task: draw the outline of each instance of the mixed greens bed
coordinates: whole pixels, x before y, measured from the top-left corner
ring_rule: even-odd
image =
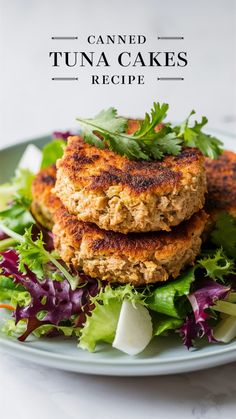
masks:
[[[137,354],[145,348],[152,338],[173,333],[177,334],[187,348],[198,345],[199,340],[228,342],[236,336],[236,221],[227,213],[222,213],[218,216],[214,229],[202,248],[202,252],[194,266],[186,270],[175,280],[170,280],[165,283],[136,288],[131,285],[111,285],[70,270],[60,259],[59,255],[54,251],[52,233],[39,226],[32,216],[30,210],[32,198],[31,187],[35,174],[38,170],[49,166],[62,156],[66,138],[70,133],[57,133],[56,137],[41,152],[37,150],[28,164],[27,153],[23,156],[12,180],[0,187],[0,307],[2,311],[2,330],[6,335],[25,341],[31,334],[38,338],[43,336],[52,337],[60,335],[75,336],[78,340],[78,348],[94,351],[98,343],[105,342],[131,355]],[[222,151],[222,142],[201,132],[206,119],[190,128],[188,119],[180,127],[171,127],[169,123],[156,134],[153,128],[161,122],[167,110],[165,105],[155,104],[151,116],[147,115],[139,130],[131,141],[124,133],[124,120],[115,123],[116,111],[111,109],[100,114],[95,121],[84,120],[86,141],[103,148],[105,143],[122,154],[136,158],[160,158],[165,154],[177,154],[184,142],[198,147],[208,156],[215,157]],[[155,149],[153,141],[162,145]]]

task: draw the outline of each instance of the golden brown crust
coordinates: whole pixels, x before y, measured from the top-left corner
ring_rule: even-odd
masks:
[[[142,285],[166,280],[170,277],[176,278],[182,269],[193,263],[200,249],[201,241],[201,235],[208,217],[203,210],[193,216],[190,220],[173,229],[170,233],[165,232],[132,234],[123,234],[102,230],[93,224],[85,223],[78,221],[76,216],[72,216],[64,209],[59,209],[55,215],[55,225],[53,229],[56,248],[65,262],[73,265],[75,269],[82,269],[87,275],[112,282],[123,283],[132,283],[135,285]]]
[[[84,223],[77,220],[77,217],[69,214],[65,208],[60,208],[55,214],[55,222],[65,231],[67,236],[72,238],[73,245],[79,249],[83,234],[87,234],[90,244],[89,246],[92,251],[103,254],[111,254],[114,252],[119,252],[131,256],[138,256],[141,260],[147,256],[151,252],[155,252],[159,250],[162,252],[165,248],[172,252],[176,251],[176,245],[181,246],[188,242],[194,231],[198,231],[201,227],[203,223],[208,218],[203,210],[196,214],[188,221],[181,223],[181,226],[175,227],[171,232],[167,232],[133,233],[125,234],[103,230],[91,223]],[[174,245],[174,248],[169,247]]]
[[[90,276],[117,283],[131,283],[138,285],[166,280],[170,277],[176,278],[181,270],[193,263],[199,251],[201,243],[201,236],[207,217],[203,211],[195,215],[188,221],[175,228],[170,232],[130,234],[126,235],[103,230],[94,224],[78,221],[77,217],[69,214],[60,201],[52,192],[55,181],[56,172],[55,167],[42,170],[37,176],[33,185],[33,194],[34,200],[32,206],[35,210],[33,215],[45,226],[50,227],[55,223],[53,230],[55,246],[64,261],[78,270],[82,270]]]
[[[83,138],[78,136],[68,137],[68,143],[63,158],[58,161],[57,168],[63,171],[64,176],[68,177],[78,191],[82,188],[93,191],[97,190],[101,191],[115,185],[122,185],[123,188],[128,188],[129,192],[136,195],[142,193],[154,192],[159,193],[167,193],[173,190],[173,188],[178,189],[182,187],[181,183],[188,172],[198,174],[202,169],[204,162],[204,158],[199,150],[195,148],[184,148],[179,156],[166,156],[160,161],[129,160],[126,156],[121,156],[109,150],[101,150],[84,142]]]
[[[62,205],[60,199],[51,191],[55,185],[56,177],[56,166],[51,166],[47,168],[40,171],[36,176],[33,182],[32,187],[32,191],[33,201],[31,206],[31,210],[33,215],[40,224],[49,229],[51,229],[54,223],[53,219],[53,215],[56,210]]]
[[[213,216],[222,211],[226,211],[230,213],[236,217],[236,153],[229,151],[225,151],[217,160],[206,159],[206,169],[207,181],[208,193],[206,197],[206,208],[209,213]]]

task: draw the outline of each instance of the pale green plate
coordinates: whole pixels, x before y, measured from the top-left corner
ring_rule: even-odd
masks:
[[[75,340],[67,338],[39,339],[41,340],[32,339],[24,344],[0,334],[0,349],[17,357],[43,365],[70,371],[92,374],[127,376],[158,375],[184,372],[202,369],[228,363],[236,360],[236,341],[226,345],[218,344],[202,344],[199,349],[191,351],[187,351],[183,346],[177,337],[162,337],[156,338],[142,354],[135,357],[131,357],[111,348],[109,345],[101,345],[96,352],[91,354],[85,351],[77,349]],[[15,168],[27,144],[23,143],[0,151],[0,181],[1,183],[9,179],[13,174]],[[230,135],[219,133],[214,133],[225,142],[225,148],[236,151],[236,138]],[[41,146],[49,141],[50,137],[44,137],[28,142]]]

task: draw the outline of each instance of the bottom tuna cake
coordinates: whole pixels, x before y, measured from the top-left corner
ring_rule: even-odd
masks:
[[[183,223],[170,232],[121,234],[102,230],[93,224],[78,222],[76,216],[72,216],[63,208],[55,212],[55,224],[53,230],[55,247],[61,257],[67,264],[71,264],[76,269],[83,270],[87,275],[111,282],[122,283],[131,283],[135,285],[142,285],[166,280],[170,277],[174,278],[178,276],[181,270],[193,263],[200,250],[201,244],[201,237],[207,218],[206,212],[201,211],[193,216],[190,220]]]
[[[191,219],[174,228],[171,232],[132,233],[128,235],[102,230],[94,224],[79,222],[76,216],[70,215],[53,193],[53,176],[55,183],[56,173],[56,168],[47,168],[38,174],[33,184],[33,212],[36,219],[46,227],[50,218],[50,223],[54,225],[53,230],[55,247],[63,260],[77,270],[83,270],[87,275],[111,282],[118,283],[131,283],[138,286],[167,280],[169,278],[176,278],[184,268],[194,263],[196,257],[199,253],[202,241],[201,236],[207,220],[207,215],[203,210],[192,216]],[[43,214],[47,215],[44,223]],[[50,199],[50,194],[55,197]]]

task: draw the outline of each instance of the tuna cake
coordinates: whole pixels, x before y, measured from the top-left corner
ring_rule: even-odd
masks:
[[[115,283],[129,283],[138,286],[164,281],[170,278],[176,278],[184,268],[193,264],[200,251],[202,241],[201,237],[208,217],[203,210],[193,215],[191,219],[174,228],[171,232],[165,232],[133,233],[125,234],[103,230],[94,224],[78,221],[77,217],[69,214],[66,209],[61,208],[55,214],[55,224],[53,230],[55,247],[63,260],[77,270],[81,270],[89,276]]]
[[[204,195],[206,191],[206,180],[204,162],[204,158],[200,151],[195,148],[186,148],[177,156],[166,156],[160,161],[153,161],[131,160],[106,149],[101,150],[84,142],[80,136],[73,136],[68,138],[68,143],[63,156],[57,163],[57,180],[55,189],[56,193],[69,212],[74,215],[81,221],[96,223],[101,229],[116,231],[121,233],[154,231],[163,230],[169,231],[173,227],[188,219],[204,205]],[[129,129],[133,131],[136,124],[132,122]]]
[[[224,211],[229,212],[232,216],[236,217],[236,153],[229,151],[225,151],[217,160],[206,159],[206,169],[207,181],[208,193],[206,197],[206,206],[207,212],[209,212],[213,220],[219,212]]]
[[[55,184],[56,178],[56,167],[54,166],[49,167],[49,168],[41,170],[36,176],[33,182],[32,187],[32,193],[33,199],[31,207],[31,211],[36,220],[44,227],[48,229],[52,229],[54,223],[53,216],[55,211],[62,205],[60,200],[52,191]]]
[[[52,192],[55,181],[56,173],[55,167],[43,170],[37,175],[33,185],[33,202],[34,214],[37,220],[46,227],[55,223],[53,230],[55,247],[61,257],[68,265],[72,265],[77,270],[82,270],[90,276],[116,283],[131,283],[135,285],[142,285],[166,280],[170,277],[174,278],[178,276],[181,270],[193,263],[200,250],[201,242],[201,237],[207,218],[203,210],[193,216],[190,220],[183,223],[169,232],[131,233],[126,235],[120,233],[102,230],[94,224],[78,221],[77,217],[69,214]]]

